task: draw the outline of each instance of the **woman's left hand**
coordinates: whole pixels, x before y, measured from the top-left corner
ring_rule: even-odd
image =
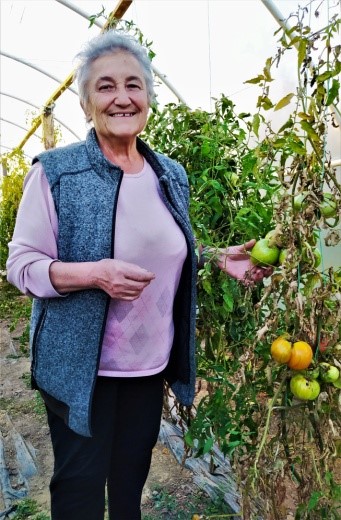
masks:
[[[256,242],[257,241],[253,239],[241,245],[232,246],[225,248],[220,248],[217,253],[217,264],[220,269],[230,276],[241,281],[246,285],[252,285],[263,280],[263,278],[271,275],[273,271],[273,267],[263,267],[254,265],[251,261],[250,256],[250,251]]]

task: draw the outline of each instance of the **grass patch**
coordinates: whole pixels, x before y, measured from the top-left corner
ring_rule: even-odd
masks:
[[[157,486],[152,493],[152,510],[147,514],[142,515],[142,520],[190,520],[195,514],[200,515],[200,519],[209,518],[226,518],[231,517],[231,511],[225,503],[221,502],[214,503],[210,498],[204,495],[191,495],[190,500],[187,496],[183,501],[165,489]]]
[[[39,506],[35,500],[27,498],[21,501],[14,506],[15,515],[12,517],[12,520],[50,520],[50,515],[45,512],[41,510]]]
[[[0,318],[9,321],[9,330],[12,334],[18,328],[19,331],[17,336],[13,335],[13,340],[18,341],[21,354],[28,355],[29,351],[29,332],[31,309],[32,304],[31,299],[21,294],[15,287],[8,283],[4,276],[0,276]]]

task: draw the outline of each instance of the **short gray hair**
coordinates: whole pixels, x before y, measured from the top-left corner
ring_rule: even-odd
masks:
[[[129,35],[120,33],[110,30],[95,37],[86,44],[82,51],[75,56],[79,61],[75,74],[78,85],[79,96],[82,106],[86,106],[89,100],[87,89],[87,84],[89,80],[89,73],[91,65],[95,60],[105,55],[121,51],[129,52],[137,60],[142,68],[147,89],[147,93],[149,105],[151,105],[155,99],[154,83],[151,62],[146,50],[136,39]]]

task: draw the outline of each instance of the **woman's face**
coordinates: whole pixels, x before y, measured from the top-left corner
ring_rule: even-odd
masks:
[[[88,119],[92,120],[98,137],[106,139],[117,138],[126,140],[130,138],[134,138],[145,128],[149,107],[146,85],[142,69],[136,58],[127,52],[119,51],[112,54],[103,56],[95,60],[91,66],[88,84],[88,104],[83,108]]]

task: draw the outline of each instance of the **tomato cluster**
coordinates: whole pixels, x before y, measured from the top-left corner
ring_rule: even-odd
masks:
[[[292,370],[302,370],[308,368],[311,363],[313,356],[313,352],[311,346],[307,343],[303,341],[299,341],[292,343],[284,336],[280,336],[271,344],[271,355],[278,363],[286,363]]]
[[[255,265],[265,266],[274,265],[283,265],[288,255],[287,249],[279,244],[277,230],[273,230],[268,233],[262,238],[256,242],[252,249],[250,254],[251,262]],[[307,248],[303,248],[301,259],[304,264],[312,262],[315,268],[321,264],[321,254],[318,248],[315,247],[311,248],[309,246],[309,252]]]
[[[327,191],[322,194],[322,199],[319,204],[318,209],[319,215],[327,219],[331,218],[335,218],[337,215],[337,203],[333,195]],[[307,206],[308,200],[308,194],[305,192],[303,192],[298,194],[294,197],[293,206],[295,212],[298,212],[302,210]]]
[[[320,393],[320,383],[332,383],[336,388],[341,388],[341,378],[339,369],[337,367],[325,362],[322,362],[315,366],[311,366],[313,358],[313,352],[311,346],[304,341],[299,341],[292,343],[288,340],[288,335],[283,335],[275,339],[271,345],[270,353],[273,359],[280,364],[286,364],[291,369],[299,372],[292,376],[290,382],[290,389],[294,396],[302,400],[313,400],[317,398]]]

